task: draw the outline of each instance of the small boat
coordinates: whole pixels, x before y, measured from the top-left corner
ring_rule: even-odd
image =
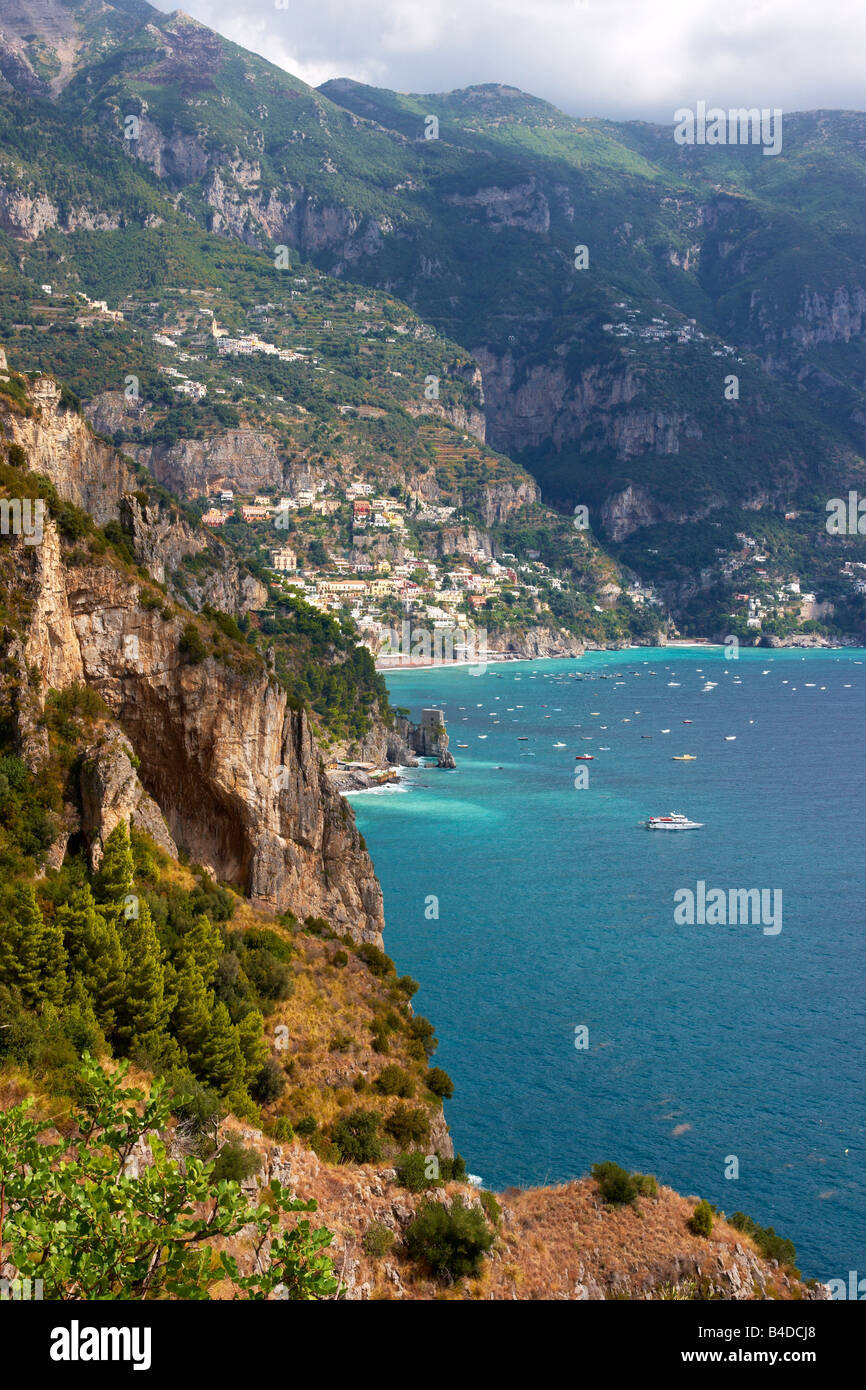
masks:
[[[703,823],[692,822],[681,813],[670,813],[669,815],[650,817],[644,824],[647,829],[652,830],[682,831],[698,828],[703,828]]]
[[[583,753],[575,756],[575,761],[585,761],[594,760],[594,755]]]
[[[662,729],[659,731],[663,734],[669,734],[671,729],[667,728],[666,729]]]
[[[528,741],[528,736],[518,736],[518,741]]]
[[[683,724],[691,724],[693,721],[685,719],[681,722],[683,722]]]
[[[458,748],[465,749],[469,747],[469,745],[465,743],[458,743],[457,746]]]
[[[673,755],[673,760],[682,761],[691,761],[696,760],[696,755],[684,754],[686,755]]]
[[[563,748],[567,745],[563,742],[557,742],[552,746],[555,748]]]
[[[478,735],[478,738],[482,740],[487,738],[487,735]]]
[[[735,741],[736,737],[737,736],[725,736],[725,741]]]

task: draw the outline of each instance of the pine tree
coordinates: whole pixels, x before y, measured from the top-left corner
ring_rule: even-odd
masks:
[[[224,949],[222,938],[218,927],[204,914],[200,914],[183,936],[179,948],[178,955],[181,961],[191,960],[200,972],[206,984],[210,984],[213,980],[219,959]]]
[[[64,940],[75,980],[80,980],[92,1000],[96,1018],[107,1035],[112,1033],[123,1005],[126,982],[123,950],[119,933],[112,913],[106,916],[97,909],[90,888],[86,885],[73,894],[71,900],[58,908],[58,922],[64,933]]]
[[[134,863],[127,824],[122,820],[113,830],[105,843],[103,859],[96,877],[96,898],[99,903],[121,908],[126,897],[134,892]]]
[[[257,1010],[251,1010],[235,1025],[238,1039],[245,1065],[245,1078],[247,1087],[256,1079],[267,1061],[269,1054],[267,1044],[264,1037],[264,1022],[262,1014]]]
[[[187,959],[178,971],[176,979],[176,1002],[172,1017],[172,1026],[175,1036],[187,1055],[191,1069],[197,1071],[196,1060],[199,1056],[210,1024],[210,1008],[212,1000],[201,974],[192,961]]]
[[[17,888],[16,898],[7,897],[0,915],[0,981],[19,987],[26,1003],[33,1006],[46,1002],[61,1004],[66,988],[66,956],[63,946],[62,930],[55,921],[45,922],[32,885],[23,885]]]
[[[166,994],[166,975],[161,947],[149,909],[145,901],[138,902],[138,916],[123,920],[120,928],[126,978],[125,993],[119,1015],[118,1037],[128,1049],[135,1041],[142,1042],[163,1031],[173,1002]]]
[[[197,1074],[207,1082],[223,1092],[242,1089],[245,1069],[243,1056],[236,1028],[232,1024],[225,1004],[219,1000],[213,1009],[208,1030],[196,1061]]]
[[[186,1053],[190,1068],[195,1075],[221,1091],[244,1086],[245,1060],[237,1030],[232,1024],[225,1003],[216,1001],[213,991],[208,989],[200,972],[188,956],[177,975],[177,1000],[172,1019],[175,1035]]]

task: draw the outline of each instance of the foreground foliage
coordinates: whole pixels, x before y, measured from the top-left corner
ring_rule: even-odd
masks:
[[[167,1121],[169,1110],[162,1082],[155,1083],[149,1095],[124,1085],[125,1066],[112,1078],[89,1056],[82,1063],[80,1101],[73,1111],[70,1139],[51,1140],[28,1114],[32,1100],[0,1113],[0,1265],[5,1257],[20,1278],[42,1279],[45,1299],[209,1299],[214,1286],[229,1279],[239,1298],[261,1300],[276,1292],[294,1301],[327,1298],[338,1292],[331,1260],[323,1251],[331,1242],[331,1232],[302,1220],[286,1232],[279,1229],[280,1214],[315,1211],[317,1203],[296,1200],[274,1180],[259,1205],[251,1206],[236,1182],[216,1178],[213,1165],[187,1157],[182,1172],[156,1133]],[[253,1233],[257,1267],[252,1274],[243,1274],[232,1255],[215,1249],[215,1241],[237,1235],[246,1228]],[[152,1161],[141,1163],[143,1149]]]

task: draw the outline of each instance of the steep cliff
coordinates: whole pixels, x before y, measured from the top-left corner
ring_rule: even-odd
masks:
[[[109,714],[104,738],[85,754],[78,793],[84,830],[93,862],[98,860],[101,842],[120,815],[132,814],[164,844],[175,844],[219,878],[237,884],[256,902],[275,911],[323,917],[355,939],[380,942],[383,918],[381,891],[347,805],[326,779],[309,714],[290,705],[286,693],[257,651],[171,602],[93,533],[87,549],[64,542],[56,522],[46,516],[39,544],[17,535],[2,538],[14,558],[21,623],[4,631],[4,652],[17,685],[16,714],[20,746],[33,767],[48,755],[47,733],[40,720],[48,693],[85,685],[101,697]],[[121,460],[91,436],[81,418],[57,409],[55,395],[38,382],[32,402],[49,401],[44,420],[4,408],[3,428],[51,478],[59,493],[80,503],[99,493],[98,515],[125,514],[137,554],[157,572],[172,547],[196,539],[122,487],[131,480]]]

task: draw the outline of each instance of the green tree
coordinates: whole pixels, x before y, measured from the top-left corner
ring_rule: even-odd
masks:
[[[106,840],[102,860],[95,881],[96,899],[100,903],[120,908],[124,899],[134,892],[134,861],[126,822],[121,820]]]
[[[219,929],[205,913],[197,915],[192,925],[183,935],[178,953],[179,959],[191,959],[199,970],[207,984],[213,980],[224,945]]]
[[[57,923],[63,934],[64,943],[69,958],[73,985],[79,981],[93,1001],[94,1012],[100,1025],[108,1035],[114,1030],[125,993],[126,983],[123,948],[113,916],[106,917],[97,909],[89,885],[74,892],[69,902],[58,906]]]
[[[314,1212],[317,1203],[296,1200],[274,1179],[260,1205],[249,1205],[235,1182],[215,1179],[212,1166],[188,1156],[182,1172],[153,1132],[165,1126],[170,1111],[163,1082],[155,1083],[149,1094],[124,1087],[125,1067],[111,1078],[89,1057],[84,1057],[79,1088],[83,1098],[72,1115],[73,1133],[52,1143],[28,1114],[32,1099],[0,1113],[0,1160],[4,1213],[0,1261],[9,1260],[22,1279],[43,1279],[46,1300],[208,1300],[215,1285],[228,1277],[242,1298],[262,1300],[281,1285],[291,1300],[331,1298],[338,1290],[330,1258],[324,1253],[332,1234],[301,1219],[292,1229],[280,1231],[281,1214]],[[252,1249],[269,1250],[263,1266],[243,1275],[234,1257],[224,1250],[217,1254],[213,1243],[237,1237],[248,1232]],[[135,1176],[129,1161],[144,1148],[147,1160]]]
[[[477,1273],[483,1256],[493,1243],[493,1236],[480,1209],[465,1205],[461,1197],[455,1197],[450,1209],[435,1202],[426,1201],[406,1231],[405,1245],[410,1256],[426,1262],[435,1278],[447,1277],[456,1279]]]
[[[123,919],[121,932],[126,978],[125,992],[119,1012],[118,1036],[128,1049],[134,1042],[149,1043],[164,1030],[173,1002],[166,992],[166,972],[159,940],[147,903],[142,899],[137,901],[135,914]]]
[[[60,1004],[66,991],[66,955],[63,945],[63,932],[54,919],[46,922],[31,884],[17,886],[14,899],[8,894],[0,910],[0,980],[19,989],[25,1002],[33,1007],[48,1002]]]

